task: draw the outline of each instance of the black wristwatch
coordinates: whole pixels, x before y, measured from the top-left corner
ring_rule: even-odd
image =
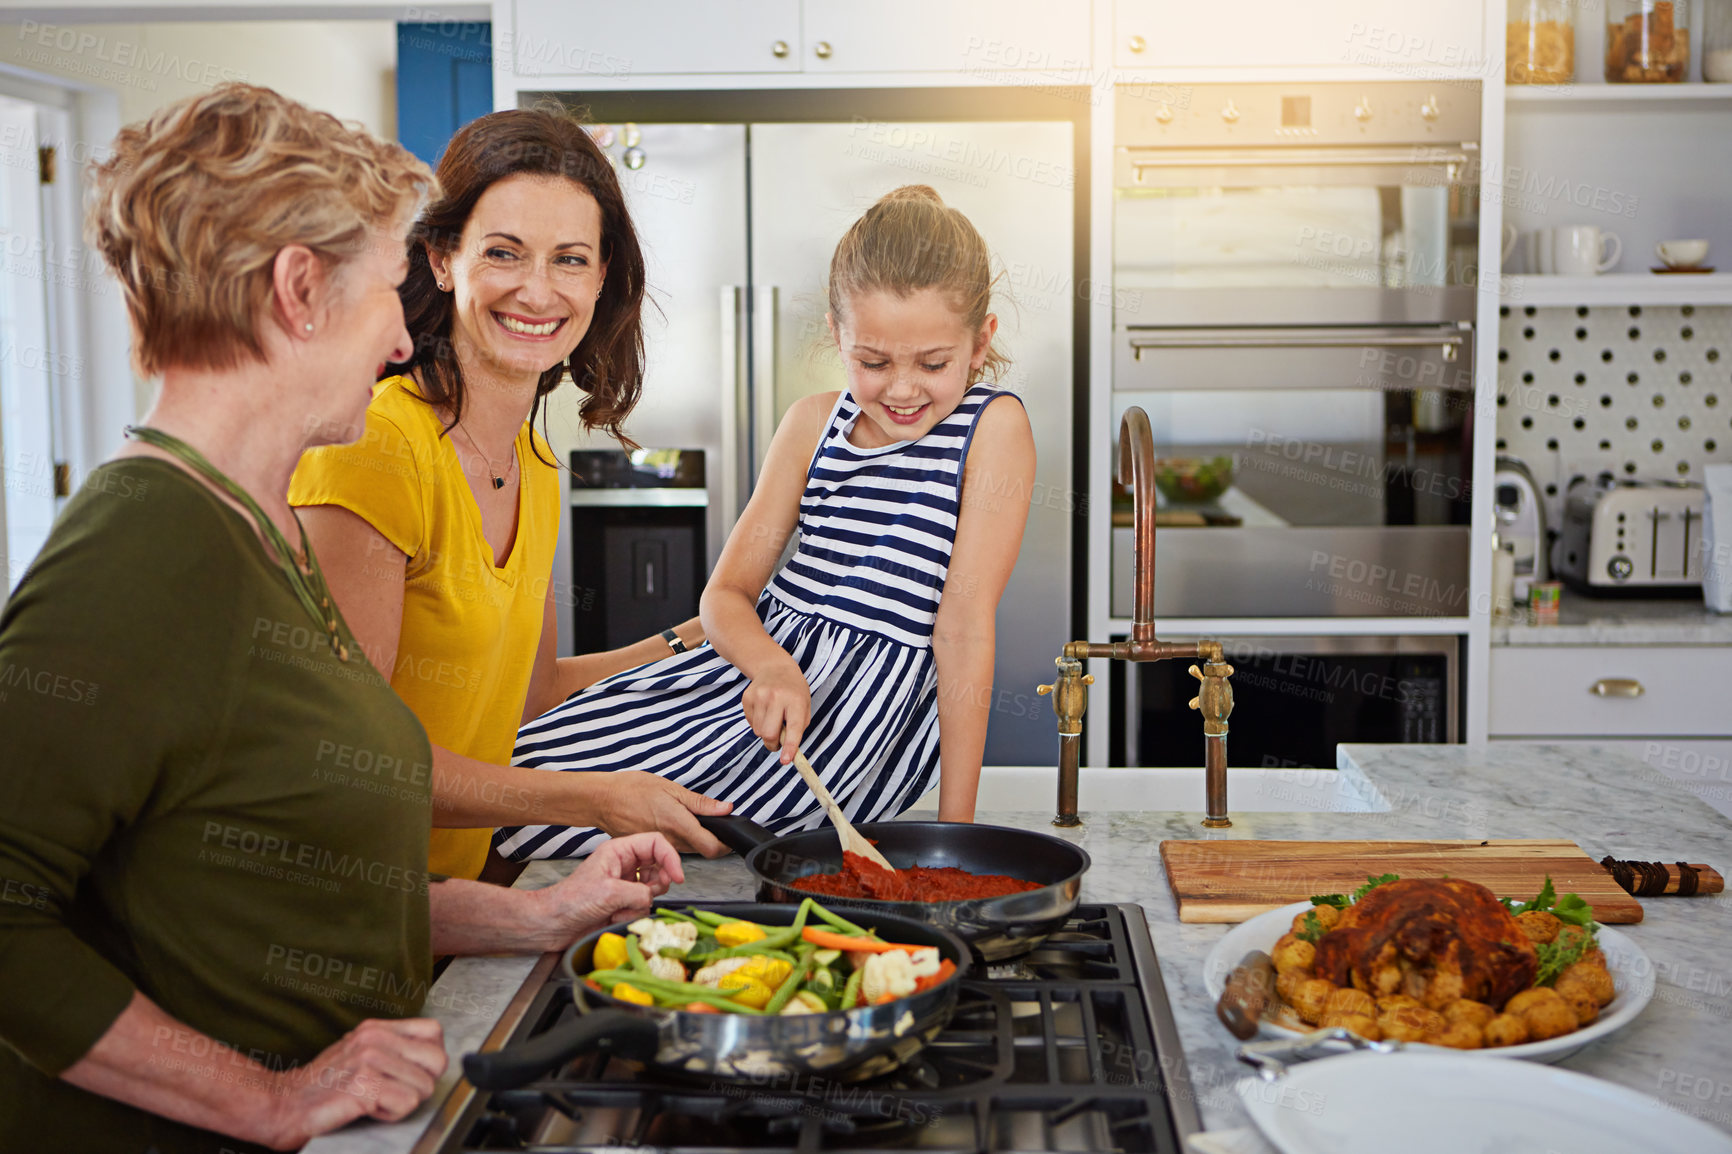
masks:
[[[689,648],[679,637],[673,629],[669,628],[662,631],[660,635],[666,642],[675,654],[686,652]]]

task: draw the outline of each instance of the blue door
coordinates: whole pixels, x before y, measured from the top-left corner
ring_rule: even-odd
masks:
[[[449,21],[439,24],[399,24],[396,81],[398,139],[417,156],[434,167],[457,127],[493,110],[491,23]]]

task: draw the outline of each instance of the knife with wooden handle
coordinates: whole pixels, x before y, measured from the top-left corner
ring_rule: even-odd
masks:
[[[1276,974],[1271,958],[1262,950],[1253,950],[1247,954],[1228,977],[1216,1009],[1218,1018],[1237,1039],[1247,1040],[1257,1035],[1260,1016],[1274,993]]]

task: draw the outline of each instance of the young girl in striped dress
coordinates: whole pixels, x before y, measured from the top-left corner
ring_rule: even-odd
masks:
[[[907,186],[882,197],[842,238],[831,263],[827,321],[846,371],[848,390],[805,398],[790,409],[772,441],[759,481],[701,598],[706,646],[608,677],[521,728],[514,763],[562,771],[649,770],[732,806],[778,834],[822,825],[824,813],[791,764],[796,750],[804,752],[853,822],[894,817],[938,782],[940,819],[969,822],[973,815],[992,692],[995,610],[1019,551],[1035,464],[1032,430],[1019,400],[989,383],[1008,362],[992,344],[998,320],[988,311],[993,280],[987,246],[969,221],[926,186]],[[572,857],[588,853],[608,836],[592,827],[524,826],[499,830],[495,845],[508,858]],[[778,572],[785,544],[797,530],[798,548]]]

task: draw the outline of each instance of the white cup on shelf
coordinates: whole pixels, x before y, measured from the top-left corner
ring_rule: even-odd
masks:
[[[1552,229],[1537,229],[1526,234],[1523,240],[1524,256],[1527,272],[1531,275],[1550,275],[1554,274],[1552,247]]]
[[[1592,225],[1561,226],[1553,230],[1552,255],[1554,270],[1560,276],[1592,276],[1601,274],[1616,266],[1621,256],[1621,242],[1615,234]]]
[[[1658,258],[1667,268],[1682,269],[1694,268],[1705,262],[1709,249],[1709,242],[1703,238],[1689,240],[1671,240],[1659,242],[1656,246],[1655,251]]]

